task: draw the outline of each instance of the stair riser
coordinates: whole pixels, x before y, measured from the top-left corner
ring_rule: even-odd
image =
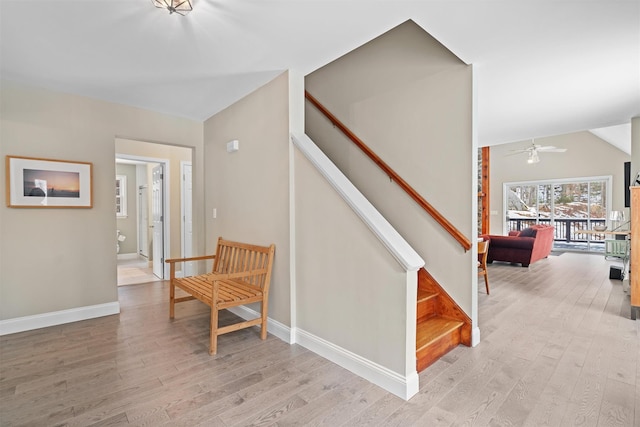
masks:
[[[423,320],[430,318],[436,315],[436,298],[430,298],[423,301],[418,302],[417,307],[417,323],[419,323]]]
[[[459,345],[461,341],[461,328],[458,328],[442,336],[423,348],[418,350],[416,353],[417,361],[417,371],[420,372],[429,366],[451,350]]]

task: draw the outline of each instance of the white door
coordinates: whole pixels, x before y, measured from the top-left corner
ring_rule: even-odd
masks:
[[[163,165],[159,164],[152,169],[152,203],[153,241],[152,245],[153,257],[153,273],[160,279],[164,279],[164,242],[163,235],[164,225],[163,200],[164,196],[163,191]]]
[[[148,243],[149,231],[148,186],[146,185],[141,185],[138,190],[138,205],[139,209],[138,214],[138,240],[139,254],[149,259]]]
[[[182,186],[182,210],[183,214],[182,223],[182,251],[183,257],[191,257],[192,255],[193,240],[192,219],[192,165],[189,163],[183,163]],[[195,274],[195,262],[187,262],[183,264],[184,276],[190,276]]]

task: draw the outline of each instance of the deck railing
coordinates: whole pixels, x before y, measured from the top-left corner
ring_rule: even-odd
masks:
[[[595,225],[606,225],[606,219],[582,219],[576,218],[566,219],[554,219],[555,232],[554,235],[554,240],[559,242],[574,243],[584,243],[588,242],[595,243],[602,243],[607,239],[613,238],[604,234],[587,234],[583,232],[586,230],[592,230]],[[551,224],[551,220],[547,218],[510,218],[507,222],[509,231],[515,230],[519,231],[536,224]]]

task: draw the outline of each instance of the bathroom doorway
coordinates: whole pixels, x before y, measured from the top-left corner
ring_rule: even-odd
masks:
[[[183,211],[192,212],[192,207],[184,209],[184,175],[181,169],[185,162],[192,162],[192,149],[163,144],[121,139],[116,138],[116,175],[126,174],[129,193],[126,217],[117,216],[117,231],[118,239],[124,238],[124,242],[118,242],[120,248],[117,255],[118,275],[118,285],[142,283],[164,280],[168,279],[168,266],[163,262],[166,258],[183,256],[185,251],[183,233],[185,228]]]

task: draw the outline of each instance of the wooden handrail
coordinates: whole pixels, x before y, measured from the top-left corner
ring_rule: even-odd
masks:
[[[414,189],[360,139],[316,99],[307,91],[305,91],[305,97],[335,126],[343,133],[357,146],[394,181],[420,206],[457,241],[465,250],[470,250],[472,246],[467,237],[463,234],[430,204]]]

